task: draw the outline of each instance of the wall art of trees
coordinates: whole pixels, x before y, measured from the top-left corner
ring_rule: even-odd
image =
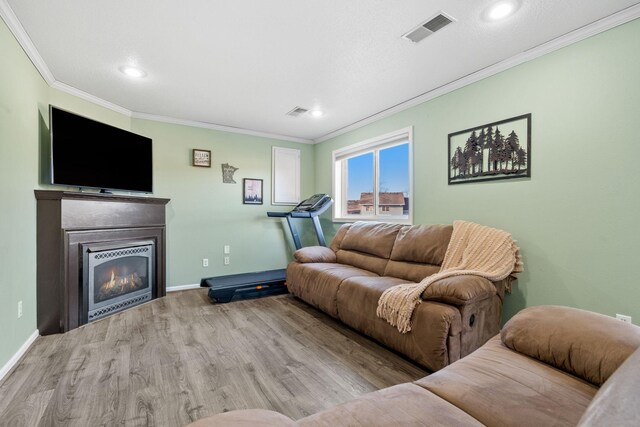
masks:
[[[450,147],[449,172],[449,183],[468,180],[477,181],[510,177],[529,176],[529,156],[528,133],[524,135],[525,141],[521,142],[520,135],[513,129],[503,133],[503,129],[509,129],[507,122],[500,125],[490,125],[472,130],[465,142],[454,147],[451,144],[451,134],[449,140]]]

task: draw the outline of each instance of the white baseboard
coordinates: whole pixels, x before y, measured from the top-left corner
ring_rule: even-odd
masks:
[[[27,351],[34,342],[39,335],[39,331],[35,330],[32,334],[27,340],[13,356],[9,360],[0,370],[0,380],[1,382],[4,378],[11,370],[14,366]]]
[[[166,291],[167,293],[181,291],[200,288],[200,284],[186,284],[188,285],[183,285],[167,287]]]

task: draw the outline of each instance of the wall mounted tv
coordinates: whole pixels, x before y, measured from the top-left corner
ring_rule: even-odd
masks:
[[[51,184],[106,190],[116,190],[152,193],[152,139],[71,113],[50,105],[51,163]]]

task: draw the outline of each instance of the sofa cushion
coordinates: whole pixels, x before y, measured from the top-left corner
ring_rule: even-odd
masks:
[[[579,425],[581,427],[620,426],[637,426],[640,422],[640,397],[638,393],[638,385],[640,381],[640,349],[634,352],[613,374],[602,386],[581,418]]]
[[[400,261],[389,260],[386,265],[383,275],[387,276],[396,277],[409,281],[415,282],[419,282],[426,277],[436,273],[440,270],[440,266]]]
[[[415,382],[461,409],[487,426],[575,426],[598,390],[595,386],[582,380],[537,360],[511,350],[502,343],[499,336],[495,336],[479,349],[443,370]]]
[[[403,261],[433,265],[438,266],[442,264],[452,233],[453,229],[452,225],[417,225],[413,226],[405,226],[398,232],[394,246],[389,259],[396,261]]]
[[[393,224],[373,222],[356,222],[348,229],[341,242],[340,249],[349,250],[365,253],[388,259],[392,250],[398,233],[402,226],[397,224]]]
[[[433,394],[413,384],[402,384],[371,393],[338,406],[299,420],[297,425],[303,427],[317,427],[356,426],[360,427],[379,426],[462,426],[483,426],[477,420]]]
[[[377,256],[365,253],[341,249],[336,254],[336,259],[338,263],[349,265],[373,272],[378,275],[383,275],[388,261],[386,258],[381,258]]]
[[[341,283],[345,279],[356,276],[377,276],[372,272],[354,267],[335,263],[316,263],[304,264],[293,262],[288,265],[286,276],[288,288],[291,293],[301,298],[310,304],[324,311],[334,317],[338,317],[337,300],[337,293]]]
[[[339,287],[337,298],[337,306],[338,316],[344,323],[375,339],[391,348],[404,354],[421,364],[432,370],[440,369],[455,360],[459,351],[459,336],[461,329],[460,311],[451,306],[433,302],[424,302],[418,305],[413,315],[414,329],[408,334],[399,334],[397,329],[376,315],[377,304],[382,293],[389,287],[408,282],[401,279],[389,277],[360,277],[346,278]],[[451,344],[455,346],[456,357],[452,360],[449,354]]]
[[[344,237],[349,229],[350,229],[352,225],[351,223],[347,223],[340,226],[332,240],[331,239],[330,249],[336,252],[340,249],[340,246]]]
[[[640,327],[625,323],[608,316],[574,308],[555,306],[538,306],[522,310],[505,325],[501,333],[502,339],[506,346],[516,351],[537,359],[577,376],[598,386],[602,385],[609,377],[640,345]]]
[[[453,229],[452,225],[417,225],[403,227],[398,233],[389,260],[383,275],[396,277],[415,282],[419,282],[426,277],[438,272],[443,261]]]

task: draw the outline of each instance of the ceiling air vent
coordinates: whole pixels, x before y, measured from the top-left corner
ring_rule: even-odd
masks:
[[[439,14],[405,34],[402,37],[416,43],[422,40],[437,31],[443,28],[454,21],[455,19],[441,12]]]
[[[296,117],[309,111],[307,109],[297,106],[287,113],[285,114],[294,117]]]

